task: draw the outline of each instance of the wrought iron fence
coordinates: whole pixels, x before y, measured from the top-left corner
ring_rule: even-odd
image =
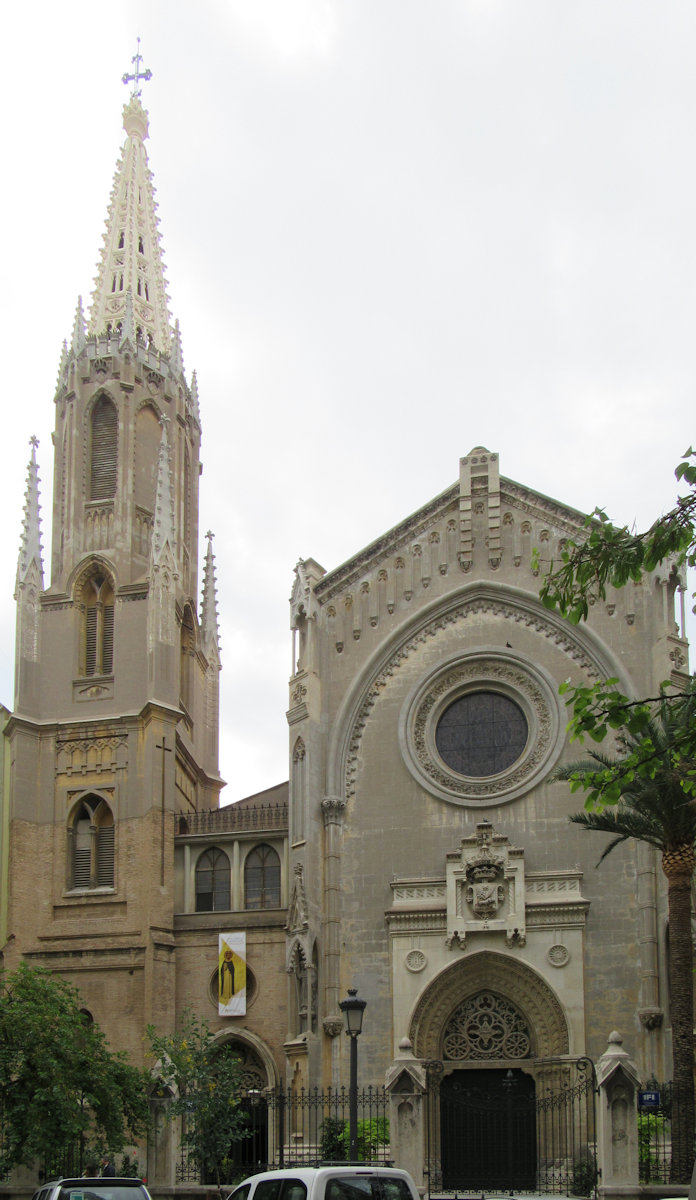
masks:
[[[595,1194],[597,1181],[595,1101],[596,1089],[594,1066],[588,1058],[572,1062],[536,1063],[535,1077],[520,1069],[445,1070],[443,1062],[426,1063],[428,1083],[426,1166],[429,1195],[462,1190],[481,1193],[493,1191],[522,1192],[588,1197]]]
[[[667,1184],[671,1182],[672,1139],[672,1113],[679,1103],[679,1092],[672,1082],[659,1083],[653,1079],[639,1093],[638,1120],[639,1180],[641,1184]]]
[[[343,1087],[335,1089],[268,1089],[258,1092],[250,1091],[245,1100],[247,1127],[244,1136],[230,1146],[229,1153],[221,1167],[228,1183],[254,1171],[297,1165],[314,1166],[322,1162],[347,1162],[349,1157],[349,1090]],[[369,1087],[358,1091],[358,1113],[357,1134],[358,1160],[366,1164],[391,1164],[389,1141],[388,1098],[384,1088]],[[213,1183],[214,1165],[201,1169],[187,1149],[182,1147],[176,1174],[177,1182]]]

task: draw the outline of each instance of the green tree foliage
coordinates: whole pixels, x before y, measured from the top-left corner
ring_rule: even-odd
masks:
[[[359,1161],[369,1162],[379,1159],[380,1148],[389,1144],[389,1122],[387,1116],[368,1119],[359,1119],[357,1125],[357,1149]],[[348,1121],[340,1118],[326,1117],[321,1127],[320,1152],[323,1161],[334,1162],[348,1161],[350,1149],[350,1134]]]
[[[696,567],[696,452],[690,447],[675,473],[678,480],[688,484],[689,491],[645,532],[639,533],[613,525],[599,508],[587,521],[587,538],[566,544],[559,563],[551,563],[540,593],[544,606],[557,609],[574,624],[586,619],[592,602],[606,597],[607,586],[619,588],[663,564],[680,568]],[[624,757],[609,769],[601,765],[583,775],[581,785],[587,794],[586,808],[614,804],[621,798],[623,781],[630,781],[637,775],[650,779],[663,768],[660,752],[651,739],[651,724],[668,705],[673,711],[672,766],[685,796],[696,796],[696,723],[693,705],[694,681],[686,693],[663,682],[658,695],[638,698],[628,697],[619,690],[619,679],[611,678],[588,686],[565,684],[561,687],[570,711],[569,729],[571,740],[589,738],[601,743],[613,729],[631,737]]]
[[[590,753],[585,761],[565,766],[556,775],[585,793],[585,811],[570,818],[588,829],[613,835],[601,858],[629,837],[658,848],[668,887],[670,952],[669,957],[670,1001],[672,1024],[674,1095],[671,1181],[688,1181],[693,1163],[694,1119],[693,1040],[693,950],[691,934],[691,882],[695,866],[696,802],[696,681],[692,678],[683,690],[663,682],[657,695],[634,698],[621,693],[616,677],[588,686],[562,685],[571,716],[568,727],[571,738],[601,743],[613,733],[619,754]],[[540,593],[545,606],[557,609],[574,624],[586,619],[592,602],[606,598],[607,587],[620,588],[662,565],[669,571],[696,567],[696,453],[690,447],[675,474],[689,488],[672,509],[641,534],[612,524],[601,509],[588,518],[586,539],[566,545],[559,563],[551,563]]]
[[[659,851],[667,885],[670,950],[668,958],[673,1061],[674,1107],[672,1126],[671,1182],[689,1181],[693,1163],[694,1127],[693,1031],[693,949],[691,923],[691,884],[696,863],[696,804],[685,795],[681,775],[674,765],[681,752],[680,739],[683,721],[696,722],[696,694],[692,687],[677,707],[663,699],[657,714],[638,735],[625,731],[618,738],[619,757],[613,758],[594,750],[586,760],[561,766],[554,777],[570,781],[572,790],[584,788],[586,779],[595,780],[599,771],[618,782],[620,795],[616,806],[573,814],[570,820],[588,830],[611,835],[600,857],[600,863],[619,845],[628,840],[643,842]],[[653,749],[650,774],[625,773],[624,765],[648,739]]]
[[[172,1099],[167,1112],[168,1118],[182,1117],[182,1143],[199,1168],[202,1182],[229,1183],[233,1164],[235,1144],[248,1135],[247,1114],[243,1105],[241,1069],[238,1057],[228,1045],[218,1042],[204,1019],[200,1018],[189,1008],[183,1011],[180,1028],[171,1035],[159,1035],[153,1026],[148,1026],[147,1032],[161,1085],[171,1093]]]
[[[146,1074],[129,1064],[124,1054],[111,1052],[102,1029],[85,1018],[79,993],[74,987],[51,973],[22,963],[15,972],[0,977],[0,1118],[3,1136],[0,1145],[0,1177],[19,1165],[31,1167],[35,1160],[58,1158],[66,1147],[80,1142],[93,1143],[113,1153],[142,1136],[147,1129],[148,1107]]]

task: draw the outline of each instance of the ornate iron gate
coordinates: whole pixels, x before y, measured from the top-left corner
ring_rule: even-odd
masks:
[[[589,1058],[571,1062],[534,1060],[512,1069],[473,1066],[444,1070],[443,1062],[428,1062],[428,1086],[426,1168],[430,1194],[451,1191],[488,1191],[529,1192],[584,1196],[592,1195],[596,1184],[595,1101],[595,1070]]]

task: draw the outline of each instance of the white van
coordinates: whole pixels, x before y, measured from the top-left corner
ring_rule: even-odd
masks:
[[[394,1168],[333,1165],[315,1168],[303,1167],[279,1169],[250,1176],[229,1195],[228,1200],[420,1200],[415,1184],[407,1172]]]

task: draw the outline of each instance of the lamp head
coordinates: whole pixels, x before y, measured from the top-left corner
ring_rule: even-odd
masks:
[[[357,997],[357,988],[348,988],[348,997],[338,1003],[343,1015],[347,1035],[354,1038],[360,1035],[362,1028],[363,1014],[367,1002]]]

